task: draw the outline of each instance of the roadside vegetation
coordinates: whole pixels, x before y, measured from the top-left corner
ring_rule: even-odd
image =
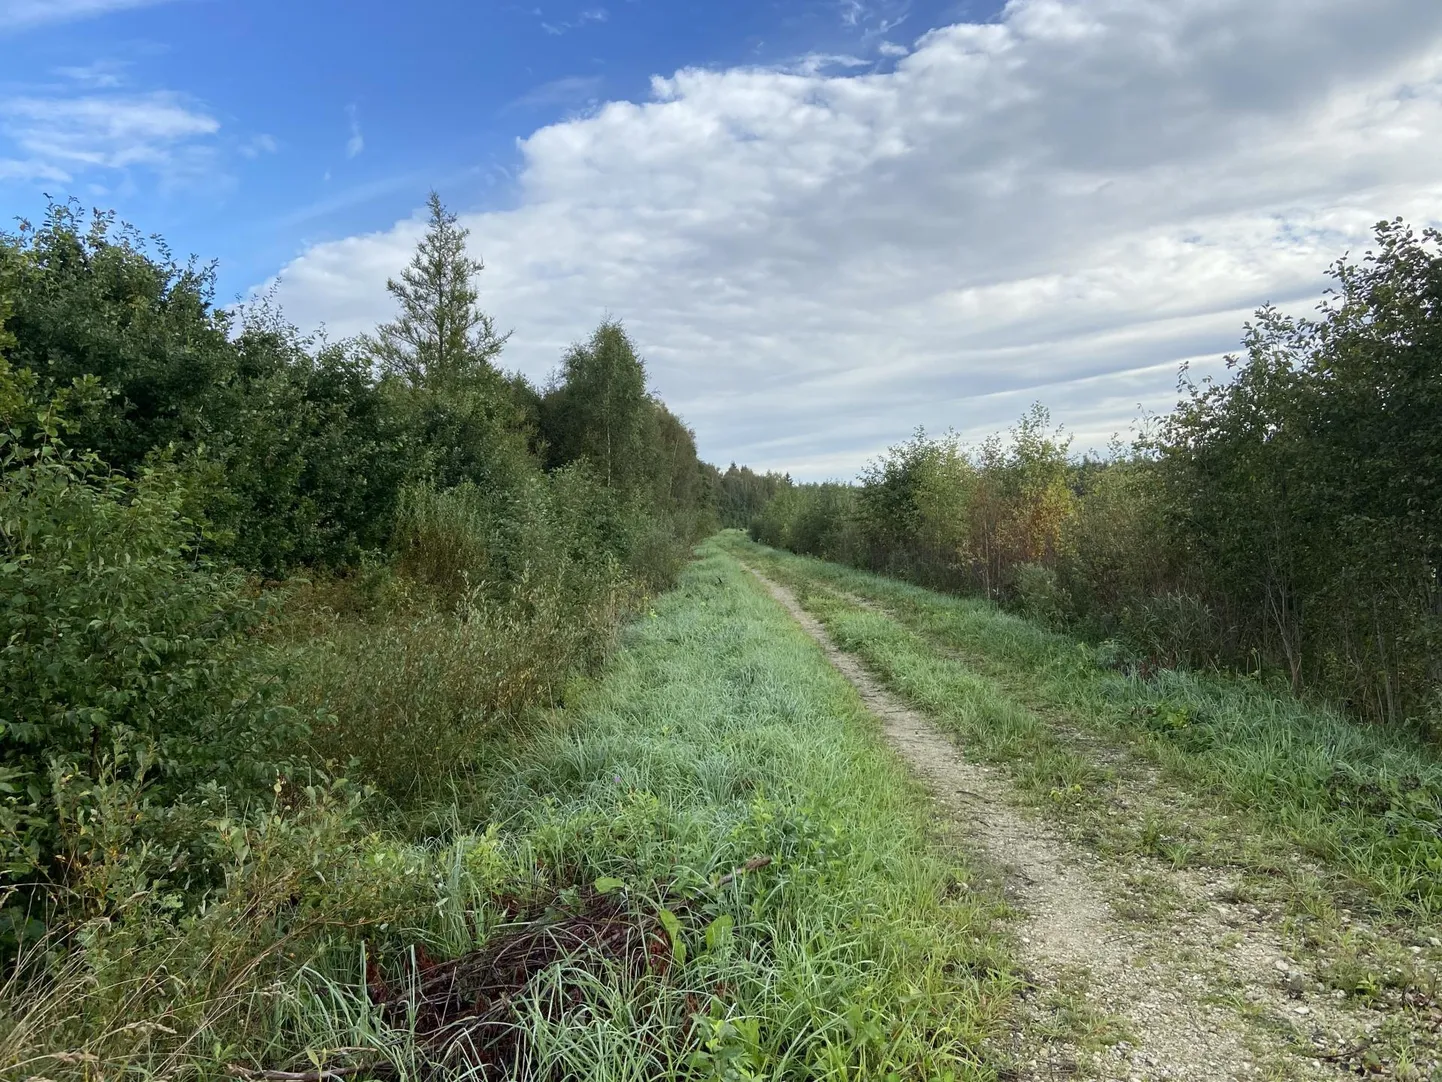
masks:
[[[1175,669],[1142,676],[1119,667],[1110,651],[1041,627],[981,599],[952,597],[838,565],[777,553],[729,535],[728,546],[797,590],[841,645],[855,653],[903,695],[961,734],[970,753],[991,761],[1015,762],[1027,791],[1060,807],[1091,802],[1108,787],[1109,764],[1087,753],[1087,734],[1133,749],[1164,772],[1159,781],[1205,797],[1252,825],[1249,834],[1272,834],[1336,871],[1389,915],[1411,915],[1433,923],[1442,918],[1442,851],[1436,796],[1442,789],[1442,762],[1431,747],[1411,735],[1356,723],[1334,710],[1298,701],[1283,684]],[[1134,843],[1182,865],[1203,854],[1189,839],[1203,823],[1180,823],[1178,836],[1147,841],[1142,823],[1123,822],[1116,827],[1139,832]],[[1208,839],[1207,856],[1225,863],[1245,860],[1240,837],[1217,834]]]
[[[189,913],[224,889],[227,829],[248,830],[303,788],[340,779],[378,789],[400,809],[476,764],[484,738],[552,702],[567,678],[602,664],[622,623],[675,577],[692,542],[712,530],[712,511],[691,435],[653,395],[623,327],[609,322],[567,353],[552,385],[542,392],[495,367],[505,340],[480,309],[464,230],[433,196],[429,229],[409,267],[390,285],[400,314],[372,335],[335,344],[299,335],[264,299],[233,314],[211,305],[212,268],[174,262],[161,243],[58,204],[41,224],[0,239],[0,446],[5,468],[0,504],[1,719],[0,857],[7,883],[0,905],[0,944],[13,949],[78,919],[114,919],[136,907]]]
[[[1132,446],[1117,444],[1105,459],[1072,457],[1069,440],[1038,405],[1009,433],[966,448],[953,436],[918,435],[882,456],[853,484],[792,485],[785,478],[727,477],[733,504],[776,492],[745,524],[764,543],[900,577],[937,589],[986,597],[1051,626],[1109,642],[1139,668],[1211,668],[1282,673],[1291,689],[1338,704],[1355,716],[1413,730],[1436,730],[1442,697],[1442,472],[1442,363],[1442,237],[1431,231],[1419,236],[1395,221],[1378,226],[1375,251],[1334,266],[1335,287],[1314,318],[1294,318],[1269,307],[1259,311],[1225,380],[1183,381],[1183,399],[1172,412],[1151,419]]]
[[[692,434],[656,398],[623,327],[609,322],[567,352],[544,389],[499,369],[505,338],[480,308],[464,230],[434,197],[429,231],[392,288],[399,316],[367,337],[337,343],[300,335],[263,299],[232,314],[210,304],[211,270],[172,261],[162,245],[63,205],[0,242],[0,453],[5,457],[0,502],[0,737],[0,1073],[49,1078],[395,1078],[994,1079],[1020,978],[994,925],[1003,910],[950,845],[931,836],[928,809],[850,688],[726,552],[694,544],[715,529],[719,473],[697,461]]]
[[[959,598],[844,566],[766,548],[732,532],[724,544],[745,562],[790,587],[842,648],[858,656],[885,685],[958,737],[962,755],[1003,767],[1023,802],[1063,826],[1072,838],[1120,870],[1127,885],[1112,901],[1117,910],[1149,923],[1177,919],[1179,900],[1147,866],[1193,870],[1228,881],[1227,902],[1273,910],[1290,935],[1307,982],[1378,1018],[1372,1054],[1404,1064],[1438,1058],[1435,1024],[1442,960],[1442,873],[1438,802],[1442,789],[1442,758],[1417,735],[1378,725],[1362,725],[1334,709],[1300,701],[1284,682],[1169,669],[1142,674],[1117,665],[1115,652],[1045,628],[981,598]]]
[[[256,1067],[363,1069],[362,1077],[427,1077],[439,1066],[469,1077],[661,1078],[996,1078],[987,1041],[997,1035],[1019,981],[992,926],[998,911],[957,855],[941,856],[928,835],[928,810],[847,684],[729,556],[712,544],[633,627],[601,677],[572,683],[560,708],[523,739],[490,741],[488,762],[403,817],[384,822],[359,790],[334,784],[286,794],[258,821],[228,823],[224,887],[205,908],[179,916],[128,910],[83,928],[83,949],[46,963],[41,987],[8,987],[0,1046],[10,1067],[54,1077],[119,1072],[194,1078]]]
[[[623,327],[609,322],[564,355],[553,382],[541,390],[497,368],[505,339],[480,308],[464,230],[434,197],[428,231],[412,262],[391,284],[398,318],[362,338],[335,343],[300,334],[264,299],[230,313],[212,305],[213,268],[175,261],[162,243],[65,204],[0,240],[0,752],[0,951],[6,966],[0,1038],[7,1070],[95,1077],[117,1063],[215,1074],[232,1055],[243,1066],[303,1054],[283,1019],[304,966],[342,954],[352,966],[367,941],[398,951],[409,925],[462,917],[459,900],[425,917],[448,840],[475,825],[452,796],[493,768],[500,744],[533,726],[572,680],[601,671],[624,624],[673,583],[694,541],[712,530],[712,501],[690,432],[656,399]],[[356,986],[326,985],[341,1010],[364,1007]],[[524,901],[574,885],[547,870]]]

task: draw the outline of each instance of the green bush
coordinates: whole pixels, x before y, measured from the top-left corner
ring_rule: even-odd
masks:
[[[465,484],[445,490],[413,485],[402,496],[395,543],[398,575],[376,605],[353,604],[354,587],[304,597],[284,634],[301,647],[288,692],[293,703],[324,716],[314,729],[313,746],[320,757],[340,770],[356,764],[363,778],[403,804],[426,798],[483,754],[487,740],[522,720],[533,707],[552,703],[572,675],[591,669],[610,652],[621,621],[641,603],[642,586],[627,573],[615,549],[636,558],[636,533],[648,537],[645,520],[618,513],[611,495],[578,466],[533,479],[518,499]],[[675,540],[666,535],[668,567],[673,568]]]
[[[204,860],[204,818],[268,791],[291,762],[301,724],[276,698],[276,676],[248,633],[264,617],[265,603],[248,595],[241,575],[212,568],[199,554],[200,532],[183,513],[186,491],[169,473],[145,473],[135,482],[111,473],[93,456],[73,454],[58,439],[60,420],[54,403],[36,404],[32,380],[0,367],[12,412],[0,437],[0,622],[4,635],[0,655],[0,868],[6,882],[74,891],[85,909],[101,909],[162,883],[175,887],[206,885],[214,870]]]
[[[1038,564],[1021,564],[1013,570],[1013,588],[1015,592],[1017,607],[1021,614],[1047,626],[1058,627],[1063,625],[1071,608],[1071,602],[1054,569]]]

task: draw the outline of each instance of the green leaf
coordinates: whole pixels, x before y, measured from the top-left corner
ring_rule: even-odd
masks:
[[[596,880],[594,884],[594,889],[600,894],[605,895],[624,888],[626,884],[622,880],[610,877],[601,877]]]
[[[729,944],[734,928],[734,918],[728,914],[722,914],[712,921],[705,930],[705,941],[708,952],[715,952],[721,944]]]
[[[657,917],[670,938],[674,956],[678,964],[684,964],[686,959],[686,945],[681,935],[681,926],[678,918],[670,911],[666,909],[661,909]]]

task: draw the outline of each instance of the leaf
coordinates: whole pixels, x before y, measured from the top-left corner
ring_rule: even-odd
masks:
[[[658,919],[668,934],[671,941],[674,956],[678,964],[684,965],[686,958],[686,945],[681,935],[681,926],[678,918],[670,910],[663,909],[658,912]]]
[[[623,880],[611,877],[600,877],[594,883],[594,889],[600,894],[605,895],[624,888],[625,884]]]
[[[715,952],[721,944],[729,944],[734,928],[734,918],[728,914],[722,914],[712,921],[705,930],[705,941],[708,952]]]

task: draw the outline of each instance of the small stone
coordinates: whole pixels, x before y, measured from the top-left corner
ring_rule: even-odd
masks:
[[[1306,978],[1299,972],[1293,972],[1287,976],[1286,985],[1287,992],[1294,997],[1299,997],[1306,991]]]
[[[1304,1005],[1294,1008],[1296,1014],[1301,1015],[1306,1015],[1310,1013],[1310,1008]]]

